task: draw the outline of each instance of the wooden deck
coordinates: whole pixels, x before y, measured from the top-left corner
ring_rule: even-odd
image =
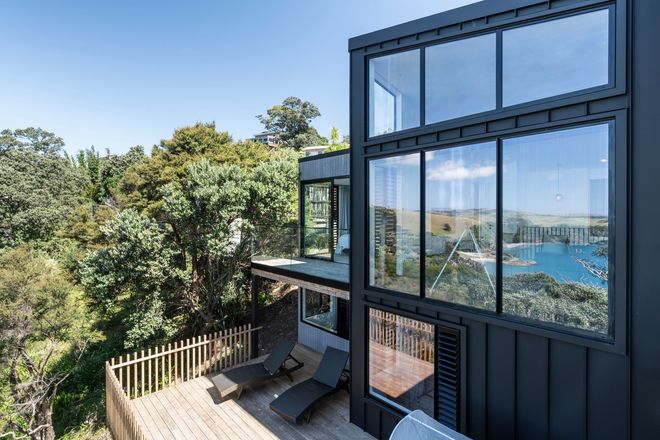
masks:
[[[349,422],[348,392],[342,390],[320,404],[313,412],[310,424],[294,425],[286,421],[269,409],[270,401],[292,385],[286,377],[279,378],[268,384],[244,391],[240,400],[230,398],[222,402],[208,375],[204,376],[131,401],[144,432],[152,439],[248,439],[252,440],[279,439],[305,440],[346,439],[370,439],[374,438]],[[293,373],[294,384],[311,376],[318,365],[321,355],[302,345],[297,345],[292,355],[306,364],[303,368]]]

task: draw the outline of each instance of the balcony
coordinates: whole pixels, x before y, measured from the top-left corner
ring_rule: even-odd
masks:
[[[292,227],[273,228],[259,232],[259,242],[255,244],[256,253],[252,258],[252,273],[263,277],[274,279],[305,287],[304,282],[326,286],[347,292],[349,281],[349,265],[350,239],[349,231],[335,228],[305,227],[297,227]]]

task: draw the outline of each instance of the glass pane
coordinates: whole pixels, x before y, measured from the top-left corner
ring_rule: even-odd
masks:
[[[496,34],[491,34],[478,37],[427,47],[425,53],[425,64],[426,68],[425,81],[425,116],[427,124],[443,121],[495,109],[496,105]]]
[[[433,418],[434,400],[434,351],[435,331],[433,325],[379,310],[369,309],[369,390],[371,394],[404,410],[411,410],[421,409]]]
[[[420,257],[420,155],[417,153],[369,161],[369,185],[370,283],[373,286],[419,295]]]
[[[420,50],[413,50],[371,59],[369,63],[369,136],[375,136],[415,127],[420,126]]]
[[[337,298],[333,296],[310,290],[304,288],[303,315],[303,320],[308,323],[325,329],[334,333],[338,332],[337,331],[338,315]]]
[[[609,80],[609,10],[603,10],[509,30],[503,32],[503,105],[508,106],[607,84]]]
[[[330,249],[331,239],[331,182],[319,182],[321,183],[306,184],[304,187],[304,229],[303,233],[304,247],[303,251],[305,256],[315,256],[327,258],[331,257]]]
[[[426,291],[428,297],[491,310],[495,310],[496,260],[496,171],[497,161],[496,142],[491,142],[430,152],[426,153]]]
[[[503,307],[504,313],[606,333],[608,329],[608,217],[611,207],[608,200],[609,178],[609,124],[598,125],[505,140],[503,150]]]

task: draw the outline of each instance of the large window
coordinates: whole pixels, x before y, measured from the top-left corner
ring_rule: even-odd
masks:
[[[420,153],[369,161],[370,282],[373,286],[486,310],[514,317],[557,324],[606,335],[611,334],[610,308],[611,256],[614,252],[609,239],[614,208],[613,170],[611,152],[614,122],[601,123],[501,139],[494,141],[424,152],[425,175],[423,196],[418,189]],[[424,254],[420,255],[420,200],[424,199]],[[422,276],[423,288],[420,292],[419,283]]]
[[[425,120],[426,124],[434,123],[496,109],[496,34],[488,35],[427,47],[425,51]]]
[[[419,409],[434,417],[435,329],[433,325],[379,310],[369,309],[368,374],[369,390],[370,394],[391,404],[405,411]]]
[[[509,30],[503,32],[503,105],[508,106],[550,97],[598,86],[607,85],[609,81],[609,10],[598,11]]]
[[[369,61],[369,107],[370,111],[369,118],[370,136],[376,136],[419,126],[420,122],[420,50],[412,50],[391,55],[374,58]]]
[[[502,260],[504,313],[606,333],[608,329],[609,227],[609,194],[610,130],[608,124],[604,124],[503,140],[503,256]]]
[[[369,225],[370,251],[369,255],[370,275],[370,285],[413,294],[419,294],[420,252],[420,154],[410,154],[395,157],[373,160],[369,164]]]
[[[369,137],[383,135],[410,128],[442,122],[581,91],[592,91],[614,86],[610,70],[614,60],[611,55],[612,39],[610,10],[614,8],[607,8],[516,27],[508,27],[498,32],[437,44],[430,44],[421,49],[410,50],[369,59],[368,95]],[[420,87],[423,91],[424,100],[420,99]],[[423,80],[419,75],[424,65]],[[498,61],[501,73],[498,78]]]
[[[426,166],[426,257],[425,261],[426,291],[427,297],[493,310],[496,308],[496,274],[488,268],[496,258],[496,174],[497,150],[495,142],[485,143],[429,152],[425,154]]]
[[[347,301],[337,297],[307,289],[302,289],[302,321],[306,323],[325,330],[344,338],[348,338],[348,305]]]
[[[304,203],[303,252],[304,256],[313,256],[327,258],[331,258],[331,198],[332,182],[328,181],[327,182],[309,183],[304,185]]]

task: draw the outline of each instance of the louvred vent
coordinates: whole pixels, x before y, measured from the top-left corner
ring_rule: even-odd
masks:
[[[456,330],[440,326],[439,325],[437,342],[438,346],[437,352],[437,420],[443,424],[457,431],[460,430],[460,385],[461,381],[460,374],[460,333]]]

